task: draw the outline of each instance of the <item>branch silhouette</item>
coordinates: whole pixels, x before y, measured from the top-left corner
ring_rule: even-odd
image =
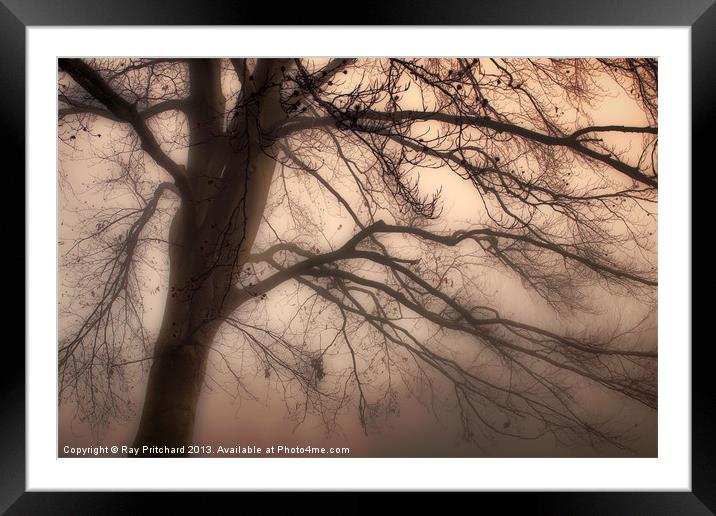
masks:
[[[405,392],[426,403],[437,416],[458,420],[464,436],[489,454],[489,438],[549,439],[627,450],[633,426],[627,412],[657,410],[657,353],[654,328],[657,286],[656,237],[658,185],[657,62],[650,59],[302,59],[60,59],[58,79],[62,245],[59,361],[61,402],[76,405],[79,416],[99,428],[115,418],[140,418],[134,444],[178,446],[192,442],[199,395],[206,382],[229,377],[235,396],[256,400],[252,390],[263,381],[283,397],[286,412],[299,424],[315,417],[332,430],[354,411],[361,429],[369,436],[398,412]],[[611,119],[616,100],[629,115]],[[139,404],[129,392],[146,384]]]

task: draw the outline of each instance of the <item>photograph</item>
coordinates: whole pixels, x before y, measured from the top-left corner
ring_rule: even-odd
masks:
[[[658,57],[633,57],[124,57],[59,57],[57,61],[57,458],[468,458],[658,457]]]

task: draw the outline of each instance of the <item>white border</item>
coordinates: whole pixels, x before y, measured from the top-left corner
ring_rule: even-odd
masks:
[[[690,154],[690,29],[686,27],[664,28],[297,28],[124,28],[29,27],[27,31],[27,160],[28,166],[27,243],[27,490],[126,490],[345,489],[607,490],[690,490],[691,433],[690,428]],[[118,56],[315,56],[335,55],[358,56],[561,56],[659,56],[660,159],[659,276],[659,459],[208,459],[57,459],[56,336],[56,57],[87,55]]]

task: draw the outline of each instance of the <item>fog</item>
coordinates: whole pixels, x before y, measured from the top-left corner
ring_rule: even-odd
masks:
[[[599,456],[654,457],[657,453],[657,411],[581,378],[574,381],[571,395],[587,416],[622,433],[627,447],[593,446],[587,442],[561,441],[551,433],[528,439],[486,433],[466,442],[449,383],[438,379],[429,388],[412,380],[410,374],[391,376],[387,370],[371,372],[375,409],[365,430],[361,425],[355,392],[342,407],[303,413],[304,395],[300,388],[267,367],[241,334],[224,324],[215,342],[216,353],[211,353],[197,409],[193,441],[201,446],[287,446],[350,447],[350,457],[584,457]],[[655,306],[626,292],[608,291],[598,285],[579,288],[588,294],[589,312],[557,310],[510,272],[478,260],[474,263],[485,266],[470,276],[476,298],[488,299],[502,316],[564,334],[601,333],[638,327],[627,341],[637,349],[655,348],[657,337]],[[59,168],[60,172],[59,213],[60,254],[65,254],[89,223],[105,211],[133,207],[131,194],[102,186],[115,171],[118,164],[108,157],[122,155],[127,128],[100,118],[70,142],[60,142]],[[359,230],[348,212],[316,180],[301,171],[279,168],[275,174],[267,206],[254,248],[260,251],[269,247],[277,234],[290,241],[311,241],[323,254],[339,247]],[[262,326],[309,351],[321,350],[326,385],[338,385],[345,381],[352,354],[335,343],[336,311],[309,305],[313,293],[291,280],[240,307],[235,318]],[[146,385],[147,353],[138,342],[127,342],[127,361],[139,361],[127,366],[126,410],[118,417],[110,417],[100,423],[82,418],[77,399],[63,398],[59,412],[59,457],[64,446],[130,445],[137,431]],[[447,234],[464,227],[476,227],[485,222],[486,214],[471,184],[444,166],[414,171],[419,194],[426,197],[440,190],[440,215],[429,227]],[[165,238],[178,202],[170,197],[162,200],[152,230],[160,237],[156,243],[149,242],[138,268],[147,285],[143,291],[143,324],[150,342],[159,332],[169,287]],[[600,125],[646,126],[649,122],[638,105],[606,77],[600,85],[609,93],[598,103],[578,113],[565,101],[561,116]],[[77,322],[77,299],[88,299],[82,284],[83,271],[61,265],[59,269],[61,306],[60,335]],[[313,151],[317,171],[361,214],[361,196],[334,155],[329,151]],[[452,355],[476,361],[482,352],[485,362],[480,370],[488,379],[502,377],[505,367],[486,351],[477,349],[469,337],[453,333],[444,334],[440,343]],[[607,135],[610,145],[631,149],[624,159],[633,159],[640,151],[633,135],[616,133]],[[391,236],[383,240],[408,258],[424,250],[411,247],[411,241]],[[652,237],[649,245],[656,249],[656,217],[640,219],[638,214],[630,221]],[[164,140],[164,150],[178,163],[186,161],[186,146]],[[410,327],[423,342],[432,339],[434,330],[426,323],[416,322]],[[351,336],[360,346],[369,346],[373,337],[368,328],[358,327]],[[148,163],[144,172],[149,181],[158,182],[168,178],[154,163]],[[167,117],[156,123],[153,131],[170,133],[182,123]],[[655,261],[655,256],[646,256],[626,247],[613,252],[633,256],[634,263]],[[269,275],[271,268],[256,263],[251,271],[254,284]],[[381,205],[373,218],[395,221],[393,206]],[[380,278],[378,271],[365,266],[361,271],[366,278]],[[228,98],[237,85],[225,78],[224,90]],[[530,166],[529,155],[514,160],[514,166]],[[404,110],[419,101],[406,92]],[[589,178],[589,170],[572,169],[573,176]],[[425,131],[437,131],[440,124],[425,122]],[[502,110],[519,110],[506,103]],[[406,311],[407,319],[417,315]]]

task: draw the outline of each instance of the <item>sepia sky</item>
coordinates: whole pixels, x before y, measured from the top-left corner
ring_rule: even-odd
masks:
[[[628,449],[596,449],[585,443],[561,442],[548,433],[536,439],[521,439],[498,435],[484,436],[477,444],[464,441],[449,387],[436,382],[434,396],[422,396],[400,379],[390,379],[390,396],[376,413],[365,435],[354,406],[340,410],[335,420],[327,422],[320,414],[296,415],[300,393],[263,370],[264,366],[236,332],[220,331],[216,343],[217,353],[211,354],[197,412],[194,440],[197,444],[228,445],[349,446],[353,457],[482,457],[657,456],[657,411],[582,381],[575,384],[572,394],[584,410],[624,433]],[[489,299],[503,316],[565,334],[609,332],[614,329],[638,328],[630,338],[637,349],[657,348],[656,312],[647,300],[597,286],[582,288],[588,294],[589,312],[556,310],[514,275],[479,261],[484,266],[474,278],[475,294]],[[118,124],[99,119],[71,141],[59,142],[60,257],[103,211],[134,207],[131,195],[103,186],[121,161],[126,130]],[[357,231],[349,214],[319,184],[299,171],[285,169],[274,176],[267,208],[254,248],[267,249],[277,234],[296,240],[312,241],[323,253],[341,245]],[[330,312],[305,307],[310,295],[289,281],[238,309],[243,318],[263,325],[310,349],[328,349],[323,363],[327,374],[339,373],[351,364],[347,351],[331,348]],[[440,191],[440,215],[429,228],[445,233],[486,223],[486,214],[472,185],[445,167],[411,171],[422,197]],[[605,93],[596,102],[577,111],[568,102],[550,98],[560,115],[577,127],[587,125],[648,126],[649,120],[639,107],[611,78],[601,77],[598,86]],[[130,444],[137,430],[138,417],[113,420],[98,430],[78,417],[77,403],[67,398],[59,406],[59,445]],[[141,266],[147,287],[143,290],[144,324],[149,336],[158,334],[167,293],[166,260],[163,242],[149,245]],[[61,262],[59,271],[61,316],[59,336],[76,322],[72,307],[88,295],[82,284],[82,273]],[[361,197],[332,152],[314,151],[316,169],[358,211]],[[625,215],[651,239],[644,248],[653,249],[653,254],[626,247],[612,251],[631,258],[635,264],[656,263],[657,217],[644,217],[635,211]],[[146,380],[139,367],[131,367],[128,396],[133,414],[140,411]],[[628,159],[638,156],[640,136],[615,133],[605,136],[609,144],[626,151]],[[164,199],[153,230],[164,235],[177,204],[174,199]],[[442,340],[455,356],[472,356],[469,339],[451,334]],[[186,161],[186,148],[179,142],[163,141],[164,151],[178,162]],[[181,129],[182,122],[166,117],[154,125],[154,132],[169,134]],[[420,251],[397,235],[385,241],[409,257]],[[589,173],[573,168],[573,188],[588,187]],[[409,90],[401,99],[403,110],[419,107],[419,98]],[[500,362],[490,359],[484,366],[486,376],[502,374]],[[155,182],[167,179],[157,166],[147,166],[146,173]],[[390,221],[395,207],[381,205],[375,217]],[[431,339],[431,328],[415,323],[416,334]],[[225,77],[224,91],[228,98],[239,86]],[[504,101],[501,110],[519,114],[520,106]],[[437,123],[425,122],[425,133],[439,130]],[[385,371],[375,375],[377,385],[387,382]],[[529,154],[513,163],[530,167]],[[370,340],[370,332],[356,333],[357,340]],[[349,76],[344,87],[349,90],[358,77]],[[143,355],[137,343],[126,343],[138,349],[129,356]],[[378,278],[376,271],[367,268],[363,274]],[[266,272],[254,270],[257,278]]]

